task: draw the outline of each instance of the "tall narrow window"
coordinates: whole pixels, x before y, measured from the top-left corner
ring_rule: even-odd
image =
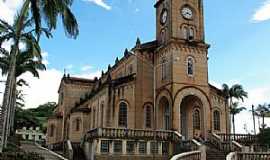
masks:
[[[216,112],[215,110],[213,115],[214,117],[213,116],[214,122],[214,130],[215,130],[219,131],[220,129],[220,112],[216,110]]]
[[[165,130],[169,130],[170,128],[170,110],[168,106],[165,106],[165,111],[164,115],[165,121]]]
[[[162,74],[161,72],[162,80],[165,80],[167,77],[167,64],[166,59],[164,56],[161,61],[162,65],[161,63],[161,68],[162,72],[161,70]]]
[[[146,111],[145,116],[146,116],[145,121],[146,128],[151,128],[152,126],[152,107],[150,106],[146,106],[145,111]]]
[[[188,38],[189,40],[193,40],[195,36],[195,33],[193,28],[189,28],[189,36],[188,34],[189,37]]]
[[[76,131],[80,131],[80,124],[81,122],[79,118],[78,117],[75,121],[76,125],[75,123],[76,129]]]
[[[122,127],[127,127],[127,104],[123,102],[121,102],[119,106],[119,118],[118,125]]]
[[[104,102],[102,102],[101,107],[101,127],[103,127],[103,121],[104,115],[103,117],[104,111]]]
[[[187,27],[183,27],[182,30],[183,37],[186,41],[188,39],[189,33],[188,28]]]
[[[50,137],[53,137],[54,136],[54,132],[55,128],[54,125],[51,125],[50,130]]]
[[[96,112],[95,109],[93,109],[93,128],[95,128],[96,125],[95,123],[96,122]],[[94,107],[95,108],[95,107]]]
[[[192,57],[188,57],[187,62],[187,73],[189,76],[193,76],[194,72],[194,61]]]
[[[201,126],[200,128],[200,110],[199,109],[195,109],[193,113],[193,128],[199,130],[200,130]]]

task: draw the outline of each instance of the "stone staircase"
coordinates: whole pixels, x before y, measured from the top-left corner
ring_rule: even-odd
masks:
[[[206,156],[207,160],[226,160],[226,156],[228,154],[223,151],[221,151],[217,149],[216,148],[215,146],[207,142],[208,143],[203,144],[206,146]]]
[[[80,146],[80,144],[74,143],[72,144],[73,154],[73,160],[86,160],[86,158],[83,150]]]

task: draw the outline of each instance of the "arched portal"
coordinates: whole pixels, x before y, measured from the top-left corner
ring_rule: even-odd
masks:
[[[198,97],[193,95],[189,95],[189,96],[184,97],[180,105],[180,113],[181,129],[181,133],[186,139],[190,139],[192,138],[201,136],[203,133],[203,127],[204,129],[203,122],[203,106],[202,102]]]
[[[170,104],[167,98],[166,97],[162,97],[159,102],[158,109],[158,119],[157,117],[158,127],[159,129],[170,130],[171,128],[171,109]]]

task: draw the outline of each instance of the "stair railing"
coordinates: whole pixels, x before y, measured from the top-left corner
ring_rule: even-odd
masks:
[[[235,141],[232,141],[232,151],[236,152],[240,152],[245,150],[244,146],[243,146],[239,143]]]
[[[218,148],[216,149],[223,150],[222,144],[222,140],[221,137],[214,133],[210,133],[209,136],[209,140],[211,144],[212,144],[216,147]]]
[[[70,160],[73,159],[73,151],[72,144],[70,140],[67,140],[67,154],[69,155],[67,155]]]
[[[192,152],[187,152],[173,156],[171,159],[172,160],[201,160],[201,151],[190,151]]]
[[[237,160],[237,153],[236,152],[232,152],[228,154],[226,158],[226,160]]]
[[[229,154],[226,158],[226,160],[269,160],[270,158],[270,153],[258,153],[254,152],[256,153],[238,152],[233,152]]]

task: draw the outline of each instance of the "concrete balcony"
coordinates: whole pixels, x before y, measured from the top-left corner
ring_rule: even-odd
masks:
[[[181,135],[180,135],[173,131],[165,130],[147,130],[135,129],[115,128],[97,128],[92,130],[91,130],[86,133],[85,138],[86,141],[90,141],[94,139],[100,138],[115,139],[122,139],[141,140],[147,140],[145,141],[151,140],[164,141],[177,142],[181,141],[182,138]]]

